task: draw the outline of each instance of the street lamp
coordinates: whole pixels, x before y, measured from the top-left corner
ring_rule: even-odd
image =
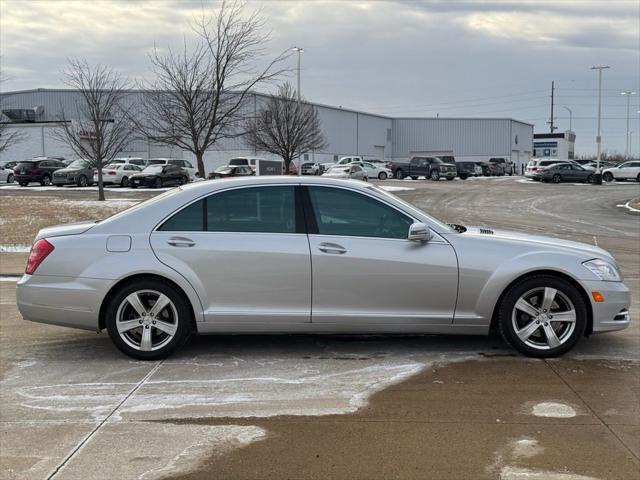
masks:
[[[598,105],[597,128],[597,135],[596,139],[597,147],[597,159],[596,172],[594,176],[594,185],[602,185],[602,176],[600,167],[601,155],[601,102],[602,80],[602,70],[611,68],[608,66],[599,66],[591,67],[592,70],[598,70]]]
[[[569,131],[572,131],[572,110],[565,106],[561,107],[565,109],[569,112],[570,118],[569,116],[569,121],[570,119]]]
[[[636,92],[629,91],[621,92],[621,95],[626,96],[627,103],[626,120],[626,130],[625,153],[625,157],[627,158],[629,157],[630,143],[630,133],[629,129],[630,113],[629,114],[630,106],[630,102],[631,96],[636,94]]]
[[[293,51],[298,53],[297,60],[297,107],[298,113],[300,112],[301,94],[301,79],[300,70],[301,58],[301,54],[304,53],[304,49],[300,47],[294,46],[292,49]],[[301,174],[301,152],[298,152],[298,171],[297,173],[299,177]]]

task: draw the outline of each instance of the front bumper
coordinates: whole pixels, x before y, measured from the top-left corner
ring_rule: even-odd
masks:
[[[583,281],[582,283],[590,298],[593,315],[593,333],[599,333],[611,331],[621,330],[629,326],[630,320],[629,309],[631,301],[630,292],[624,283],[620,282],[592,281]],[[604,298],[604,302],[597,302],[593,299],[592,292],[599,292]]]
[[[135,177],[130,180],[130,185],[140,187],[151,187],[155,186],[155,183],[157,179],[157,177],[148,178],[142,177],[144,178],[135,178]]]
[[[41,275],[25,275],[17,283],[16,293],[18,310],[24,319],[35,322],[89,330],[97,331],[99,323],[99,310],[102,302],[111,285],[109,280]]]
[[[76,176],[72,176],[56,177],[55,174],[52,180],[52,183],[56,185],[66,185],[75,183],[76,179]]]

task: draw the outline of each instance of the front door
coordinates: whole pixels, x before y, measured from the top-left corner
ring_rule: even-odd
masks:
[[[414,220],[399,210],[369,195],[340,187],[307,186],[311,212],[306,213],[316,221],[311,222],[309,240],[311,250],[313,287],[312,323],[350,323],[354,325],[377,324],[430,324],[435,325],[452,323],[457,295],[458,275],[457,261],[453,248],[436,234],[432,242],[422,243],[407,240],[408,229]]]
[[[220,324],[257,323],[269,322],[275,324],[309,322],[311,305],[311,267],[308,241],[300,216],[296,222],[295,185],[243,187],[217,192],[184,208],[164,222],[151,236],[151,245],[159,260],[184,276],[196,290],[203,306],[206,321]]]

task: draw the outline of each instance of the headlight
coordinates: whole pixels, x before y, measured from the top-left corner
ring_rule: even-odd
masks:
[[[621,276],[616,267],[616,266],[609,262],[601,259],[594,259],[589,261],[583,262],[583,265],[598,277],[602,280],[607,281],[621,281]]]

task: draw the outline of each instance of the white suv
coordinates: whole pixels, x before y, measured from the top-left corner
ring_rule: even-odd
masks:
[[[614,180],[630,180],[634,179],[640,183],[640,160],[631,160],[633,161],[628,161],[616,167],[613,167],[603,170],[603,181],[609,182]]]

